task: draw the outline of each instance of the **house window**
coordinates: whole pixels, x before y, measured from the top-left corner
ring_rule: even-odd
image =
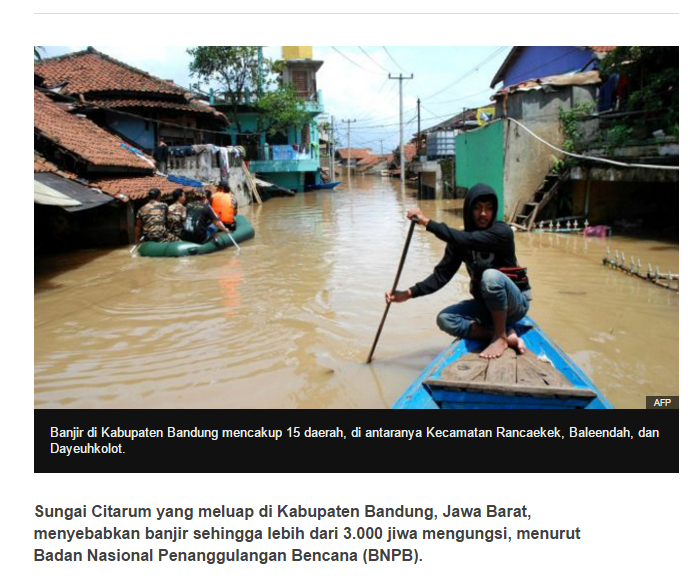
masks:
[[[310,99],[309,78],[308,71],[304,70],[294,70],[292,74],[292,81],[296,89],[298,96],[303,99]]]

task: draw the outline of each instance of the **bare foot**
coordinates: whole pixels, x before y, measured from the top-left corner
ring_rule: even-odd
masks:
[[[500,338],[493,339],[492,343],[480,354],[481,358],[490,360],[500,358],[505,352],[509,346],[509,344],[506,338]]]
[[[507,336],[508,346],[514,349],[519,354],[523,355],[526,351],[526,345],[524,341],[518,335],[515,329],[511,329]]]

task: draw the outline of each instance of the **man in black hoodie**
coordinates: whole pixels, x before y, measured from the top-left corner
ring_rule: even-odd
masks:
[[[464,231],[457,230],[427,218],[418,208],[408,212],[408,219],[415,220],[447,245],[444,257],[431,276],[407,290],[386,293],[386,301],[398,303],[434,293],[449,283],[464,262],[471,280],[470,289],[473,299],[451,306],[439,314],[437,324],[443,331],[456,337],[491,341],[480,357],[488,359],[500,358],[509,346],[522,354],[526,348],[513,326],[527,314],[531,298],[529,281],[525,269],[519,267],[515,254],[514,232],[506,223],[496,220],[499,204],[495,191],[487,185],[478,184],[467,193],[464,206]]]

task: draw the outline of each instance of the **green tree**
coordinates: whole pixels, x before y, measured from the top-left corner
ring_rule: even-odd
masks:
[[[41,46],[34,46],[34,57],[35,61],[38,61],[42,60],[41,52],[46,50]]]
[[[284,131],[293,126],[300,128],[311,122],[312,116],[304,108],[293,85],[289,84],[279,84],[273,90],[265,92],[258,98],[257,107],[261,113],[259,122],[260,130],[272,135],[280,131]]]
[[[671,132],[678,125],[679,103],[679,46],[624,46],[615,48],[601,63],[601,71],[604,77],[617,73],[628,79],[628,95],[627,108],[632,111],[658,112],[664,114]]]
[[[259,61],[259,52],[258,47],[248,46],[199,46],[186,50],[192,58],[189,68],[191,76],[197,78],[196,89],[204,91],[202,84],[216,91],[222,93],[224,101],[232,106],[232,119],[240,133],[241,129],[238,114],[240,105],[244,102],[246,91],[258,91],[260,83]]]
[[[199,46],[186,50],[192,58],[189,68],[191,76],[197,78],[196,89],[206,92],[210,89],[222,95],[222,101],[231,106],[231,119],[240,134],[239,107],[245,103],[247,91],[255,95],[255,106],[260,114],[260,130],[272,134],[295,125],[301,127],[310,120],[293,86],[282,84],[279,79],[283,64],[264,59],[260,62],[259,47],[243,46]]]

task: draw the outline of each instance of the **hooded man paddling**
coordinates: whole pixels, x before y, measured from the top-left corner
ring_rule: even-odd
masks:
[[[526,346],[513,326],[528,313],[531,298],[526,269],[519,267],[515,254],[514,233],[508,224],[496,220],[499,207],[497,195],[491,187],[479,183],[468,192],[464,206],[464,230],[457,230],[427,218],[419,208],[408,211],[408,219],[415,220],[447,245],[444,257],[431,276],[407,290],[386,293],[386,301],[398,303],[435,293],[449,283],[464,262],[471,280],[470,289],[473,299],[451,306],[440,313],[436,322],[442,331],[459,338],[476,339],[490,342],[480,356],[486,359],[500,358],[509,347],[522,354]]]

